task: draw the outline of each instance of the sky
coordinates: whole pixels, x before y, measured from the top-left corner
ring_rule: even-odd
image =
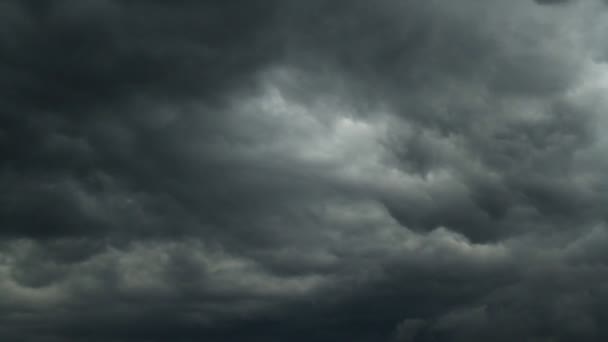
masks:
[[[299,342],[453,342],[468,341],[579,342],[608,340],[608,104],[608,1],[598,0],[248,0],[1,0],[0,11],[0,340],[22,342]]]

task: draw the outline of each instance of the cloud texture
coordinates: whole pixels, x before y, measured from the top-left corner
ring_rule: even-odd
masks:
[[[32,342],[296,341],[425,342],[470,341],[605,341],[608,337],[608,224],[608,137],[608,63],[608,8],[603,1],[349,0],[164,1],[62,0],[48,2],[7,0],[0,2],[0,291],[0,340]]]

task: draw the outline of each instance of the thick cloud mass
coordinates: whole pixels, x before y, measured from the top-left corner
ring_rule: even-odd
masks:
[[[29,1],[7,0],[0,3],[0,340],[29,342],[352,341],[370,342],[535,341],[604,341],[608,339],[608,214],[608,137],[608,44],[608,8],[605,1],[461,0],[359,0],[153,1],[85,0]]]

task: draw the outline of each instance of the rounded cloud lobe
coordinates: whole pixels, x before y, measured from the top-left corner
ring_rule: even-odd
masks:
[[[20,341],[344,341],[598,341],[608,336],[601,322],[608,315],[604,244],[608,243],[605,140],[608,76],[604,41],[606,6],[600,2],[548,1],[335,1],[176,1],[60,0],[47,5],[33,1],[6,1],[0,4],[1,98],[0,107],[0,321],[0,339]]]

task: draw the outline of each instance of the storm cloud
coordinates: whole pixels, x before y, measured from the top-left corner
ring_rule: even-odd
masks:
[[[605,341],[608,337],[608,252],[607,110],[608,70],[608,8],[603,1],[350,0],[162,1],[77,0],[39,1],[0,1],[0,340],[29,342],[300,341],[422,342],[473,341]]]

